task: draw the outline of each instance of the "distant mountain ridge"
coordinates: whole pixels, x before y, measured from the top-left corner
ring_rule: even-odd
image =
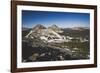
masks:
[[[24,32],[22,33],[25,35],[22,36],[24,36],[28,34],[30,31],[38,33],[46,32],[48,30],[52,30],[57,33],[62,35],[71,36],[69,35],[74,36],[81,36],[85,37],[83,36],[88,35],[90,30],[89,27],[79,27],[65,28],[61,28],[54,24],[48,27],[43,26],[45,25],[37,24],[37,25],[31,28],[27,28],[23,27],[22,30],[23,31],[24,31],[27,33],[24,34]],[[42,29],[47,29],[45,31]]]
[[[80,27],[82,26],[76,27],[67,27],[69,28],[65,27],[64,28],[60,27],[62,28],[59,27],[55,24],[52,25],[48,27],[45,27],[45,26],[41,24],[38,24],[33,27],[32,28],[22,27],[22,30],[33,29],[33,30],[40,29],[48,29],[46,28],[56,30],[66,29],[79,30],[89,29],[89,27]]]
[[[72,30],[77,30],[81,31],[86,29],[90,29],[87,27],[73,27]]]
[[[22,27],[22,31],[25,31],[30,29],[32,28]]]

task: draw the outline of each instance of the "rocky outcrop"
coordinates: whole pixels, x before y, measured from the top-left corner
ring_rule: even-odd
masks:
[[[55,24],[50,27],[48,27],[48,29],[52,29],[54,31],[58,33],[62,33],[64,31],[60,29],[62,28],[60,28],[56,25]]]
[[[45,41],[52,43],[51,42],[55,43],[53,42],[57,43],[61,43],[67,40],[66,39],[66,38],[58,33],[61,33],[62,31],[58,26],[54,25],[50,26],[52,27],[46,28],[44,26],[40,25],[36,25],[26,36],[26,38],[31,38],[32,39],[36,37],[37,37],[42,40]]]

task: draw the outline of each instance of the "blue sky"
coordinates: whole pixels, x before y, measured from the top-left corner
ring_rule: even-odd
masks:
[[[62,28],[66,28],[77,27],[89,27],[90,23],[90,14],[88,13],[77,13],[73,12],[75,13],[69,12],[57,12],[43,11],[35,11],[23,10],[22,13],[22,26],[25,27],[31,28],[38,24],[41,24],[47,27],[48,27],[54,24]]]

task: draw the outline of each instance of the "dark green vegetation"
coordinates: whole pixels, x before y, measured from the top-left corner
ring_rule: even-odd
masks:
[[[25,30],[22,30],[22,36],[23,38],[29,33],[31,29],[26,28]]]
[[[22,50],[24,50],[22,54],[23,62],[30,62],[35,61],[33,62],[42,61],[55,61],[62,60],[67,59],[65,60],[70,60],[74,59],[73,57],[72,59],[70,55],[65,53],[66,52],[62,52],[58,49],[53,48],[49,47],[40,47],[42,46],[38,47],[33,47],[26,42],[23,42],[23,46]],[[76,59],[78,59],[77,57]]]
[[[88,54],[89,56],[89,53],[90,49],[88,48],[90,48],[89,43],[90,42],[66,42],[58,45],[64,45],[65,46],[66,44],[67,48],[68,48],[72,51],[75,51],[72,53],[77,53],[78,55],[82,54],[86,59]]]
[[[89,33],[90,33],[89,29],[84,29],[76,30],[72,30],[71,28],[67,28],[65,29],[61,29],[65,32],[63,33],[62,34],[66,36],[77,37],[84,37],[89,39],[88,36],[89,38]]]

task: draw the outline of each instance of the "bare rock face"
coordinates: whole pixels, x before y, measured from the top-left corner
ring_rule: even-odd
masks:
[[[55,24],[50,27],[48,28],[51,29],[56,32],[58,33],[62,33],[64,31],[60,29],[62,28],[60,28],[56,25]]]
[[[32,30],[35,30],[46,29],[46,27],[40,24],[36,25],[35,28],[34,26]]]
[[[54,42],[52,43],[56,42],[54,43],[60,43],[65,41],[65,39],[66,41],[65,36],[60,35],[59,33],[63,32],[58,26],[54,25],[50,26],[52,27],[46,28],[42,25],[36,25],[27,35],[27,36],[25,37],[30,38],[34,40],[35,40],[39,39],[41,43],[41,40],[45,42],[51,42],[49,43]],[[37,43],[37,45],[38,45],[38,44]]]

